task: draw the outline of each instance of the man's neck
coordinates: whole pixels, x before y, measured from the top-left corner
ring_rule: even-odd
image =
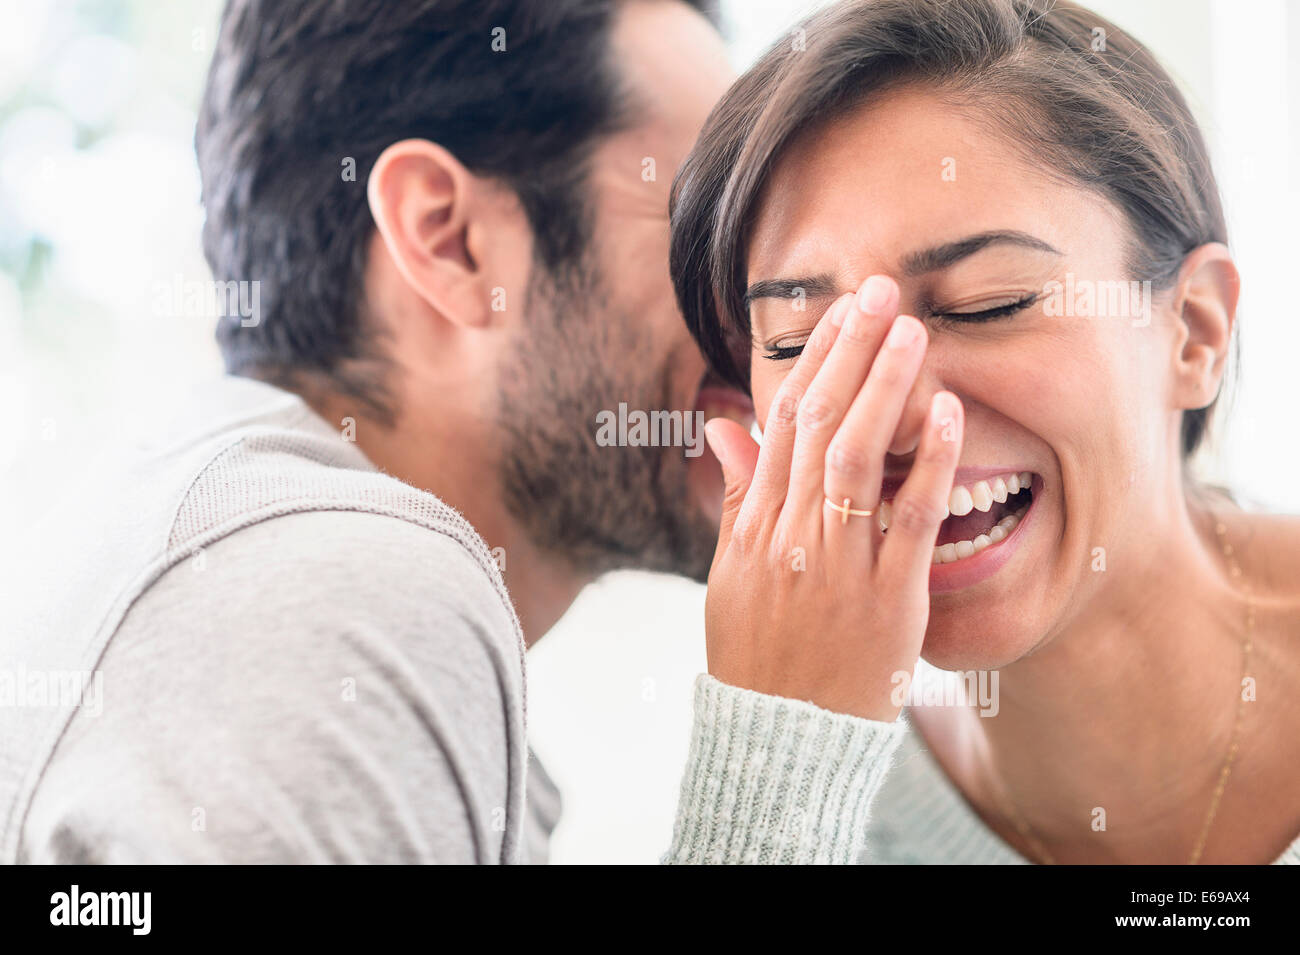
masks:
[[[361,416],[353,405],[332,396],[307,395],[303,398],[325,420],[335,425],[347,416],[355,420],[355,442],[374,467],[416,488],[427,491],[462,514],[484,540],[500,568],[529,648],[555,625],[592,577],[574,568],[569,561],[535,547],[508,512],[493,456],[496,452],[489,437],[467,438],[452,414],[424,417],[405,413],[390,427]]]

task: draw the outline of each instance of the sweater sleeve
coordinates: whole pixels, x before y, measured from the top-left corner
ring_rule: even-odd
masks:
[[[857,863],[863,850],[870,805],[882,783],[905,726],[900,722],[881,722],[830,712],[813,704],[737,688],[702,673],[696,681],[692,733],[671,846],[661,861],[667,864],[718,863]]]
[[[486,577],[455,541],[405,521],[354,511],[310,511],[286,515],[247,527],[205,548],[201,565],[191,560],[172,568],[140,597],[119,628],[98,667],[103,677],[100,712],[79,710],[45,769],[28,813],[22,844],[23,861],[46,863],[517,863],[524,826],[522,673],[508,612]]]

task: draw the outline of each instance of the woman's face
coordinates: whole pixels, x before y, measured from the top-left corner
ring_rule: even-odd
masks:
[[[885,500],[910,468],[915,432],[935,391],[948,388],[965,404],[966,433],[956,480],[984,504],[982,479],[993,498],[1003,496],[997,477],[1031,472],[1032,490],[946,520],[939,538],[941,564],[931,566],[932,611],[923,654],[933,664],[950,669],[993,668],[1021,657],[1083,612],[1101,612],[1103,588],[1139,587],[1140,573],[1161,559],[1158,528],[1177,519],[1180,481],[1177,441],[1180,416],[1170,385],[1179,338],[1167,295],[1156,299],[1125,270],[1126,225],[1119,211],[1097,195],[1052,178],[975,117],[963,114],[927,90],[899,90],[796,142],[779,161],[761,199],[748,258],[753,340],[751,383],[760,425],[794,359],[775,349],[798,345],[834,299],[876,273],[888,274],[901,286],[901,310],[922,319],[930,336],[927,356],[904,416],[900,439],[885,463]],[[997,522],[1029,501],[1019,522]],[[958,490],[953,512],[967,510]]]

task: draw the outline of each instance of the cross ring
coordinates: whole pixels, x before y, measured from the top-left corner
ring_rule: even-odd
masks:
[[[827,497],[825,501],[826,506],[840,514],[842,526],[847,524],[850,516],[860,516],[867,517],[873,515],[873,510],[865,509],[854,509],[850,507],[851,499],[847,497],[844,498],[842,504],[836,504]]]

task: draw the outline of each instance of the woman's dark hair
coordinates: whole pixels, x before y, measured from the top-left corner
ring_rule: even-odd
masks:
[[[744,295],[751,228],[766,179],[795,136],[864,104],[870,97],[907,83],[926,83],[991,120],[1008,138],[1067,180],[1097,191],[1124,212],[1133,236],[1127,264],[1132,274],[1151,281],[1153,291],[1170,288],[1187,253],[1204,243],[1228,241],[1223,213],[1204,138],[1172,79],[1143,46],[1114,25],[1078,5],[1059,0],[845,0],[805,20],[794,36],[775,45],[735,84],[713,112],[673,186],[671,266],[678,300],[692,333],[719,375],[747,390],[750,326]],[[1186,461],[1205,435],[1211,406],[1183,413],[1181,447]]]

